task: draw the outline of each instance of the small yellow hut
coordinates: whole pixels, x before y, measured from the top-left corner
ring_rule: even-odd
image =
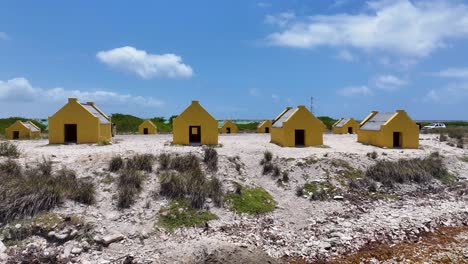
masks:
[[[238,133],[238,128],[236,124],[235,124],[230,120],[225,120],[221,125],[219,128],[219,133],[224,133],[229,134],[234,133]]]
[[[419,148],[419,127],[409,116],[404,110],[397,110],[396,112],[384,113],[380,113],[377,111],[372,111],[361,123],[358,132],[358,142],[374,145],[379,147],[394,148]]]
[[[173,144],[204,144],[213,145],[218,144],[218,121],[214,118],[202,107],[198,101],[192,101],[191,105],[186,108],[180,115],[173,119]]]
[[[270,120],[265,120],[261,122],[260,122],[257,128],[256,132],[259,133],[270,133],[272,125],[272,121]]]
[[[340,118],[338,121],[333,124],[332,128],[332,132],[335,134],[355,134],[359,128],[359,123],[355,120],[352,118],[344,119],[346,118]]]
[[[39,127],[38,127],[33,123],[29,121],[21,122],[23,121],[18,120],[10,126],[5,129],[5,134],[8,139],[36,139],[41,137],[41,131]]]
[[[320,119],[316,118],[305,106],[301,105],[295,109],[288,107],[276,118],[271,130],[271,142],[285,147],[304,146],[310,146],[323,145],[323,134],[326,130],[326,127]]]
[[[147,135],[148,134],[157,134],[157,126],[150,120],[146,120],[141,123],[138,128],[139,134]]]
[[[93,102],[81,103],[75,98],[69,98],[68,103],[52,116],[49,117],[49,144],[76,143],[97,143],[102,141],[109,142],[112,140],[112,130],[111,119],[98,108]]]

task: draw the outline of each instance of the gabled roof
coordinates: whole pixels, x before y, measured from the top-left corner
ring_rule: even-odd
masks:
[[[25,122],[21,122],[29,129],[30,129],[31,132],[40,132],[40,129],[31,122],[29,121]]]
[[[220,124],[218,124],[218,128],[222,128],[224,126],[228,124],[230,124],[234,126],[236,126],[236,124],[230,120],[225,120]]]
[[[286,107],[277,117],[273,119],[272,124],[273,124],[277,121],[287,112],[293,108],[291,107]]]
[[[93,103],[89,103],[82,103],[80,104],[95,116],[98,117],[101,124],[110,124],[110,121],[107,116],[105,116]]]
[[[338,120],[340,121],[334,126],[339,128],[344,126],[346,122],[348,122],[350,118],[341,118],[343,119]]]
[[[367,130],[376,131],[380,130],[381,126],[385,124],[388,120],[392,118],[392,116],[396,113],[389,112],[385,112],[387,113],[377,113],[367,120],[360,128],[362,130]]]
[[[139,126],[144,126],[142,125],[147,124],[156,128],[158,127],[150,120],[148,119],[144,120]]]
[[[295,111],[295,109],[290,108],[286,108],[279,117],[279,119],[278,119],[274,122],[272,126],[278,128],[283,127],[283,122],[285,122]]]
[[[261,122],[260,122],[258,126],[257,127],[257,128],[261,128],[264,124],[265,125],[266,122],[271,120],[265,120]]]

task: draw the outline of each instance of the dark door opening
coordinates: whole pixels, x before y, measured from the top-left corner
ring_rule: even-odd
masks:
[[[67,143],[77,143],[77,125],[75,124],[65,124],[64,127],[64,142]]]
[[[269,133],[269,128],[267,126],[265,129],[265,133]]]
[[[226,130],[229,135],[231,132],[231,128],[228,127]]]
[[[19,131],[13,131],[13,139],[19,139]]]
[[[148,128],[144,128],[143,130],[143,134],[146,135],[148,134]]]
[[[402,147],[401,132],[393,132],[393,147],[398,148]]]
[[[201,143],[201,126],[189,126],[189,143]]]
[[[353,128],[352,127],[348,127],[348,132],[349,134],[353,134]]]
[[[298,146],[304,146],[305,144],[305,131],[303,130],[295,130],[295,145]]]

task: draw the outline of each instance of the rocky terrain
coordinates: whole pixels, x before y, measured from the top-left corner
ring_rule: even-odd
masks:
[[[202,168],[207,177],[220,179],[225,193],[236,193],[239,184],[245,187],[260,187],[270,194],[276,203],[273,211],[259,214],[241,214],[234,212],[226,201],[222,207],[216,207],[214,199],[208,198],[202,207],[217,217],[198,227],[182,227],[170,229],[160,223],[172,199],[160,194],[162,166],[156,159],[150,172],[146,172],[141,190],[130,208],[118,209],[118,172],[109,171],[109,161],[118,154],[126,161],[137,154],[152,154],[155,158],[165,153],[174,156],[191,153],[203,160],[205,147],[177,146],[171,145],[171,135],[138,136],[134,135],[117,136],[112,145],[48,145],[47,140],[15,141],[22,153],[16,161],[24,167],[33,167],[43,159],[50,159],[55,171],[64,167],[75,171],[78,178],[88,178],[96,187],[95,203],[87,205],[68,199],[50,211],[42,213],[35,217],[0,224],[0,262],[15,263],[21,261],[39,260],[45,263],[56,261],[60,263],[308,263],[327,261],[340,263],[340,258],[354,255],[377,245],[398,245],[406,241],[422,241],[430,234],[435,234],[442,228],[459,228],[468,225],[468,166],[466,149],[449,146],[433,135],[421,135],[421,148],[416,150],[383,149],[357,143],[355,135],[324,135],[325,147],[283,148],[269,143],[269,135],[252,134],[220,135],[220,145],[214,148],[218,153],[217,170],[212,171],[202,162]],[[395,161],[402,159],[426,158],[434,152],[438,152],[451,177],[421,183],[411,182],[389,186],[375,181],[367,187],[359,187],[369,167],[381,161]],[[264,165],[260,165],[266,150],[272,153],[272,172],[264,174]],[[458,260],[468,261],[465,250],[457,250]],[[364,255],[369,261],[386,262],[376,256]],[[452,243],[454,248],[465,240],[461,238],[459,243]],[[0,157],[0,162],[7,162],[7,157]],[[455,235],[463,237],[464,230]]]

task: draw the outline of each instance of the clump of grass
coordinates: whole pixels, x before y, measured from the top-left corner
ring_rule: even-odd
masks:
[[[459,148],[463,149],[464,147],[464,140],[463,138],[459,138],[458,140],[457,138],[457,148]]]
[[[181,227],[200,227],[204,226],[207,222],[211,220],[218,219],[216,215],[208,211],[204,210],[197,210],[191,207],[191,202],[187,199],[179,199],[171,201],[170,206],[161,208],[159,214],[159,219],[158,223],[162,226],[171,230]]]
[[[374,152],[370,152],[365,155],[370,158],[375,160],[376,158],[377,160],[378,154],[376,151],[372,151]]]
[[[468,162],[468,156],[466,155],[464,156],[462,156],[458,157],[458,159],[464,162]]]
[[[203,160],[204,162],[207,166],[209,170],[213,171],[217,171],[218,167],[218,155],[217,150],[211,147],[207,147],[209,148],[205,148],[204,153],[204,158]]]
[[[17,175],[1,175],[2,181],[0,181],[0,223],[6,223],[15,219],[22,218],[28,216],[33,216],[40,212],[50,210],[59,204],[65,199],[71,199],[81,203],[88,204],[93,203],[95,194],[94,185],[84,179],[78,179],[74,172],[64,169],[53,174],[51,170],[47,169],[50,165],[45,159],[42,163]],[[0,174],[4,174],[4,172],[0,172]]]
[[[304,184],[301,188],[300,186],[296,190],[296,195],[300,197],[305,195],[309,196],[311,200],[325,200],[329,198],[334,195],[338,191],[336,187],[334,187],[331,183],[327,182],[312,182]]]
[[[242,169],[244,165],[241,161],[239,156],[235,156],[233,157],[228,157],[228,160],[235,165],[235,168],[237,172],[238,172],[240,176],[242,172],[241,169]]]
[[[46,159],[44,156],[42,159],[42,162],[39,162],[37,166],[37,170],[43,175],[51,175],[52,171],[52,162],[50,159]]]
[[[8,142],[4,142],[0,143],[0,156],[2,156],[12,158],[17,158],[20,156],[21,152],[19,148],[16,144],[11,143],[7,141]]]
[[[200,166],[199,159],[193,154],[185,154],[187,155],[177,156],[175,157],[171,160],[170,167],[172,169],[182,173],[185,172],[192,171],[192,172],[200,170]]]
[[[439,141],[442,142],[446,142],[448,139],[448,137],[443,133],[442,132],[439,136]]]
[[[242,187],[239,192],[230,193],[225,196],[225,201],[229,204],[230,209],[238,213],[244,213],[252,215],[257,215],[272,212],[276,206],[276,202],[273,198],[267,191],[260,187],[256,187],[252,188],[248,187]]]
[[[0,163],[0,171],[4,173],[9,175],[16,176],[21,175],[22,171],[22,168],[15,160],[9,159],[8,160],[2,163]]]
[[[120,209],[129,208],[135,203],[136,197],[141,191],[144,178],[143,174],[141,172],[134,169],[126,169],[120,173],[117,183],[118,185],[118,198],[117,207]]]
[[[124,162],[121,156],[116,156],[112,157],[109,163],[109,171],[112,172],[116,172],[120,170],[124,167]]]
[[[158,159],[160,167],[161,170],[165,170],[169,169],[170,164],[171,162],[171,158],[170,154],[166,153],[163,153],[159,155]]]
[[[382,183],[383,185],[392,187],[396,183],[406,183],[410,182],[421,183],[425,183],[430,181],[434,178],[441,180],[446,179],[450,176],[443,161],[441,156],[437,153],[432,153],[431,155],[425,158],[403,159],[393,162],[394,161],[379,161],[374,165],[368,168],[366,172],[366,177]]]
[[[281,171],[279,167],[273,163],[273,154],[269,151],[265,151],[263,154],[263,158],[260,162],[260,166],[261,164],[263,167],[263,172],[262,170],[263,175],[266,175],[272,173],[276,177],[280,175]]]
[[[137,170],[141,171],[152,172],[152,167],[155,160],[155,157],[151,154],[138,154],[127,160],[126,167],[127,169],[132,170]]]
[[[364,190],[364,189],[370,192],[376,192],[377,190],[377,183],[373,180],[369,178],[365,177],[364,178],[358,179],[354,179],[349,182],[349,187],[354,190]]]

